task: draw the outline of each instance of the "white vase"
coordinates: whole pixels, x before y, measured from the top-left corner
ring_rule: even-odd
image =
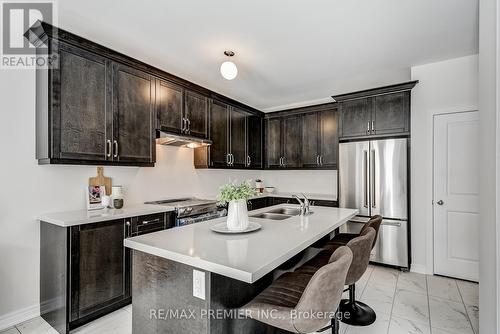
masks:
[[[227,228],[232,231],[242,231],[248,228],[249,223],[247,207],[247,201],[243,199],[242,200],[232,201],[229,202],[228,209],[227,224]]]

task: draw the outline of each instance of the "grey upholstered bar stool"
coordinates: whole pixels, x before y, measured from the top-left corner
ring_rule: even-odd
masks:
[[[377,240],[378,236],[379,229],[383,219],[381,215],[375,215],[370,218],[368,222],[364,224],[359,234],[355,233],[340,233],[334,236],[323,248],[330,248],[336,244],[341,245],[346,245],[349,241],[358,236],[362,233],[365,228],[371,227],[375,230],[376,234],[372,247],[373,248]]]
[[[345,285],[349,285],[349,300],[342,300],[339,306],[339,310],[342,315],[341,321],[348,324],[358,326],[365,326],[373,323],[376,319],[376,314],[369,306],[361,302],[355,300],[355,284],[362,276],[368,267],[371,249],[376,235],[375,230],[371,227],[365,227],[358,236],[350,240],[346,245],[353,251],[353,260],[346,277]],[[344,246],[337,244],[332,244],[329,248],[325,249],[313,258],[297,269],[296,272],[312,275],[320,268],[322,267],[328,258],[335,250]]]
[[[261,293],[241,309],[245,314],[254,319],[275,327],[295,333],[309,333],[332,328],[332,333],[338,333],[338,321],[335,315],[343,290],[345,279],[353,257],[352,251],[347,247],[339,247],[327,260],[324,266],[318,269],[313,275],[289,272],[282,275]],[[310,317],[313,313],[317,317]],[[327,326],[330,321],[331,325]]]

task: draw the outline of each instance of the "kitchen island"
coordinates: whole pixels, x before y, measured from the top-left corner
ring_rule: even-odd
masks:
[[[311,216],[292,216],[283,220],[254,218],[251,216],[285,207],[299,208],[297,206],[286,204],[266,208],[250,212],[250,220],[262,224],[262,229],[248,234],[225,235],[212,232],[210,227],[224,221],[225,217],[205,222],[158,232],[124,240],[125,246],[133,249],[133,333],[284,333],[277,329],[270,328],[254,320],[246,319],[235,311],[255,297],[272,282],[274,273],[277,268],[335,230],[357,214],[358,210],[321,207],[313,207]]]

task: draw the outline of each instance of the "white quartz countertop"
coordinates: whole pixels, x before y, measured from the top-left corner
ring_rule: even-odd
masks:
[[[265,192],[264,193],[258,194],[255,196],[251,198],[253,199],[258,198],[269,197],[273,197],[292,198],[293,194],[297,195],[302,198],[301,194],[299,193],[285,192],[277,192],[273,193]],[[337,196],[332,194],[307,193],[304,194],[311,200],[320,200],[333,201],[337,201]]]
[[[276,220],[252,218],[253,214],[264,212],[281,207],[298,207],[297,205],[283,204],[249,212],[250,221],[256,222],[262,225],[262,229],[246,234],[229,235],[225,234],[219,234],[210,230],[211,226],[225,221],[225,217],[204,222],[175,228],[145,235],[126,239],[124,243],[126,247],[212,272],[249,283],[253,283],[343,224],[358,213],[358,210],[323,207],[313,207],[313,214],[306,216],[296,216],[283,220]]]
[[[63,227],[67,227],[91,223],[137,216],[149,214],[159,213],[173,211],[173,207],[160,205],[144,204],[137,205],[126,206],[121,209],[112,209],[90,210],[92,211],[82,210],[54,213],[49,213],[42,215],[38,218],[39,221],[43,221]]]

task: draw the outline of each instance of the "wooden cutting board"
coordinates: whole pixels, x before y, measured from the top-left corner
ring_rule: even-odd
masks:
[[[110,196],[112,191],[112,179],[104,176],[104,168],[100,166],[98,167],[97,168],[97,176],[95,177],[90,177],[89,180],[89,186],[101,186],[101,185],[105,186],[105,189],[106,195]]]

